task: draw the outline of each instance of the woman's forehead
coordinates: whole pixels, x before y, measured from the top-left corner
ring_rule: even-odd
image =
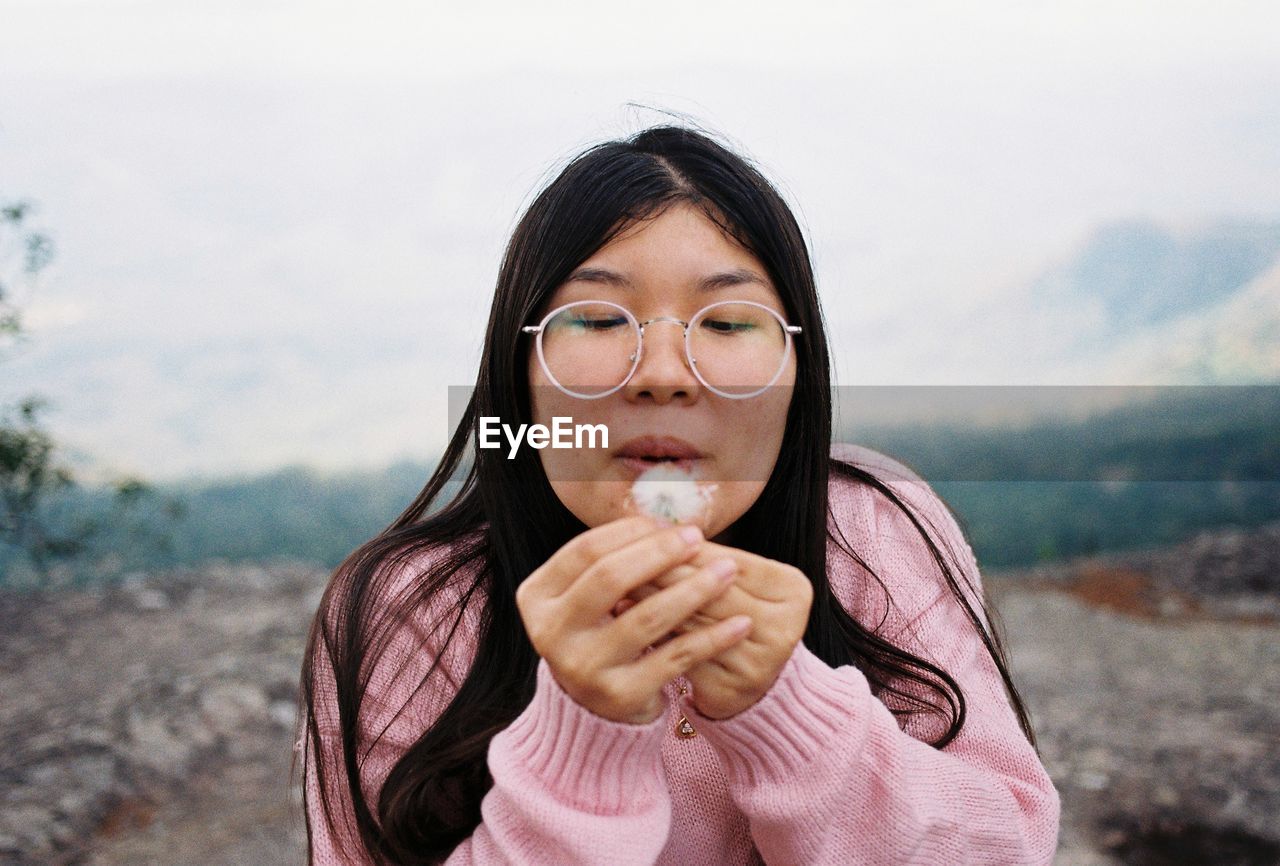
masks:
[[[695,204],[685,201],[679,201],[640,216],[625,220],[611,232],[609,240],[597,253],[612,249],[685,241],[725,254],[733,254],[756,259],[755,255],[737,238],[730,222],[720,211],[708,204]]]
[[[674,290],[706,297],[708,303],[733,295],[776,297],[778,293],[760,260],[697,209],[687,205],[678,210],[674,207],[624,230],[571,271],[561,287],[609,290],[611,298]]]

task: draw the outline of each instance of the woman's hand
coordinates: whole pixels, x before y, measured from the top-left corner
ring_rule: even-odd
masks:
[[[723,616],[702,625],[693,625],[649,653],[647,649],[728,589],[734,577],[713,567],[713,556],[684,571],[685,579],[653,592],[619,617],[611,613],[616,604],[630,592],[693,560],[704,541],[696,527],[661,526],[648,517],[628,517],[592,528],[565,544],[516,588],[516,603],[534,649],[545,659],[561,688],[581,706],[601,717],[625,723],[648,723],[663,713],[662,685],[740,642],[751,624],[747,617]]]
[[[736,714],[756,703],[771,687],[802,636],[807,623],[813,594],[811,583],[800,569],[744,551],[704,541],[695,556],[656,578],[651,585],[638,587],[616,608],[627,612],[632,604],[644,604],[653,594],[668,592],[698,573],[699,568],[713,561],[728,557],[739,566],[732,588],[709,602],[671,631],[677,641],[685,630],[706,628],[733,617],[747,615],[754,622],[747,639],[710,658],[690,667],[686,676],[693,690],[693,703],[698,712],[711,719],[722,719]]]

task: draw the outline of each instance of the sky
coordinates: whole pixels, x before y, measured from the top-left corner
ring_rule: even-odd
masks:
[[[294,463],[362,469],[433,454],[447,437],[447,387],[472,382],[501,251],[521,211],[541,185],[579,149],[678,114],[716,131],[760,164],[795,210],[811,244],[840,384],[1049,384],[1068,368],[1043,350],[1044,332],[1026,322],[1026,286],[1072,255],[1100,225],[1139,218],[1190,231],[1211,221],[1280,219],[1280,14],[1264,3],[918,3],[487,4],[462,11],[435,3],[0,1],[0,199],[31,198],[58,251],[54,265],[20,293],[30,339],[0,366],[0,401],[34,391],[51,398],[46,422],[83,465],[159,479],[255,472]]]

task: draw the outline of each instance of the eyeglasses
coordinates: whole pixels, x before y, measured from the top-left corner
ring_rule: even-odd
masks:
[[[788,324],[774,309],[753,301],[728,301],[711,304],[696,313],[688,323],[665,315],[641,322],[625,307],[606,301],[579,301],[551,310],[538,325],[523,326],[521,332],[536,335],[538,359],[548,379],[567,395],[591,400],[609,395],[626,385],[640,364],[646,327],[662,321],[683,326],[686,359],[698,380],[713,393],[735,400],[758,396],[775,383],[785,368],[794,336],[802,327]]]

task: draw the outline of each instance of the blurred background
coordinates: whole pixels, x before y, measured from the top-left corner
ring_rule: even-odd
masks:
[[[488,4],[470,9],[401,3],[0,0],[0,678],[6,686],[0,728],[14,745],[0,760],[0,863],[301,863],[299,811],[287,778],[302,641],[331,568],[400,513],[422,487],[448,434],[448,389],[473,382],[500,253],[524,205],[580,149],[670,119],[703,125],[758,162],[796,211],[811,245],[835,360],[840,438],[881,448],[929,480],[962,520],[1008,632],[1011,660],[1065,806],[1060,863],[1280,863],[1280,648],[1280,14],[1264,2],[897,3]]]

